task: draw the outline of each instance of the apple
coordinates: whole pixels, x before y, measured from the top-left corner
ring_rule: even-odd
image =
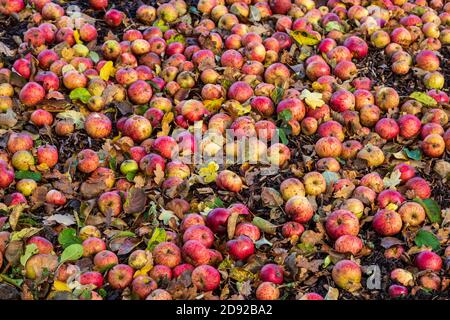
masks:
[[[30,257],[27,261],[25,265],[25,274],[28,279],[35,280],[40,278],[44,276],[44,274],[49,272],[52,273],[55,271],[58,266],[58,259],[56,255],[50,254],[37,254]]]
[[[259,300],[278,300],[279,296],[280,296],[280,292],[276,285],[274,283],[270,282],[262,282],[258,287],[256,290],[256,298]]]
[[[343,209],[339,209],[334,211],[327,217],[325,227],[328,235],[333,239],[337,239],[341,236],[346,235],[350,235],[357,236],[359,232],[359,221],[357,217],[351,212]]]
[[[149,256],[148,251],[137,249],[139,250],[132,251],[128,259],[128,265],[137,270],[142,269],[149,261]]]
[[[253,242],[249,237],[242,235],[235,239],[231,240],[228,241],[226,245],[229,253],[232,259],[237,260],[246,260],[249,256],[253,254],[255,249],[254,246]]]
[[[183,260],[194,266],[197,266],[209,263],[210,257],[209,252],[207,247],[203,245],[202,241],[196,240],[189,240],[184,243],[182,248],[182,252]]]
[[[39,254],[51,254],[53,251],[53,246],[51,242],[45,238],[38,236],[33,236],[27,241],[27,245],[34,244],[36,245]]]
[[[154,248],[153,253],[154,261],[158,264],[164,265],[172,268],[176,266],[181,263],[181,251],[179,247],[175,244],[171,242],[161,242]]]
[[[0,188],[5,189],[13,182],[15,178],[14,171],[9,165],[8,163],[3,160],[0,160]]]
[[[412,199],[417,196],[418,197],[422,199],[426,199],[430,197],[431,195],[431,189],[429,184],[425,179],[418,177],[413,177],[406,182],[405,187],[407,191],[406,192],[407,197]]]
[[[411,114],[407,114],[402,116],[398,119],[398,123],[400,131],[400,136],[401,136],[406,139],[410,139],[417,135],[420,131],[421,127],[421,123],[419,119],[415,116]]]
[[[82,273],[79,278],[79,281],[81,285],[92,285],[97,289],[102,287],[104,282],[104,280],[103,276],[100,272],[94,271],[89,271]]]
[[[408,289],[405,287],[401,285],[394,285],[396,284],[389,286],[388,291],[390,297],[393,298],[401,298],[406,297],[409,293]]]
[[[426,214],[424,208],[419,204],[415,202],[406,202],[402,204],[403,205],[399,208],[398,212],[400,215],[403,222],[411,226],[417,226],[421,224],[425,221],[426,217]]]
[[[428,156],[433,158],[437,158],[443,155],[445,151],[445,142],[442,136],[438,134],[428,134],[423,140],[421,144],[421,149],[423,150],[424,154]]]
[[[399,268],[393,269],[390,274],[390,279],[399,283],[404,286],[410,286],[414,285],[414,278],[412,273],[404,269]]]
[[[149,296],[152,292],[157,289],[157,283],[150,277],[146,275],[139,275],[132,280],[131,285],[131,292],[135,295],[140,299],[142,300]]]
[[[265,265],[261,268],[259,275],[260,275],[260,279],[265,282],[270,282],[276,284],[282,284],[284,280],[283,271],[283,269],[280,265],[270,263]]]
[[[374,217],[372,221],[372,226],[377,233],[383,236],[391,236],[395,235],[401,231],[402,227],[402,219],[399,213],[395,212],[396,211],[386,209],[382,209],[377,212]]]
[[[351,235],[343,235],[338,238],[337,239],[334,246],[335,250],[340,253],[349,253],[353,255],[357,254],[361,251],[363,247],[363,243],[361,239],[359,237]]]
[[[431,251],[423,251],[416,255],[414,262],[415,260],[415,265],[421,270],[427,270],[440,271],[442,268],[442,260],[440,256],[435,253]]]
[[[313,207],[306,197],[302,196],[293,196],[286,202],[284,210],[289,217],[294,221],[298,223],[305,223],[309,221],[313,217],[314,213],[314,209]]]
[[[385,190],[380,192],[377,198],[377,202],[379,207],[382,208],[386,208],[388,205],[393,204],[397,206],[401,205],[405,200],[405,199],[398,191],[392,190],[388,189],[390,190]]]
[[[131,283],[133,279],[134,269],[129,266],[125,264],[117,264],[108,271],[107,278],[110,285],[113,289],[123,289],[129,286]]]
[[[215,233],[222,234],[226,232],[227,222],[228,218],[230,214],[229,210],[228,210],[224,208],[215,208],[209,212],[206,218],[206,225]]]
[[[306,194],[316,196],[321,194],[325,192],[327,184],[325,179],[321,173],[314,171],[312,172],[308,172],[303,178],[305,189]]]
[[[220,284],[220,275],[219,271],[215,268],[211,266],[207,265],[200,265],[193,270],[191,278],[193,283],[195,287],[202,291],[212,291],[218,288]]]
[[[343,289],[351,292],[360,289],[361,283],[360,285],[362,274],[360,266],[357,263],[350,260],[341,260],[335,264],[332,270],[332,277],[337,286]]]
[[[94,255],[102,251],[106,250],[106,244],[103,240],[96,237],[88,237],[82,242],[83,250],[83,256],[86,257]]]
[[[228,170],[224,170],[220,172],[219,173],[216,178],[216,183],[217,185],[220,189],[238,193],[239,192],[240,192],[243,186],[242,180],[237,174],[232,171]]]

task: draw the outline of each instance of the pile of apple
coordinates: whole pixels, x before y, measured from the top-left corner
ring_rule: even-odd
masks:
[[[104,299],[117,290],[124,299],[192,299],[202,294],[205,299],[236,298],[275,300],[283,296],[312,300],[333,299],[334,286],[357,297],[365,290],[365,260],[378,253],[402,266],[381,275],[385,297],[397,298],[416,293],[418,287],[434,293],[448,290],[450,258],[448,209],[438,207],[432,196],[433,184],[417,157],[438,166],[448,188],[450,141],[448,79],[450,35],[450,4],[442,0],[323,1],[303,0],[200,0],[195,7],[182,0],[169,0],[157,7],[141,4],[131,17],[106,0],[89,0],[89,8],[80,13],[50,0],[0,0],[0,19],[30,19],[12,63],[0,62],[0,121],[2,141],[0,153],[0,261],[2,281],[21,290],[23,299],[53,298],[62,292],[79,299]],[[206,167],[212,181],[200,177],[198,165],[179,160],[178,156],[230,154],[235,158],[240,151],[239,139],[257,137],[250,149],[251,164],[230,162],[217,168]],[[258,196],[248,206],[250,184],[246,174],[269,163],[280,168],[282,182],[268,185],[273,203],[268,205]],[[305,291],[304,279],[288,265],[288,255],[299,261],[321,258],[329,261],[319,268],[332,276],[327,287]],[[375,56],[384,56],[390,75],[402,88],[402,79],[416,78],[418,87],[405,90],[386,85],[380,75],[364,69],[365,62]],[[76,136],[84,142],[75,154],[63,156],[62,146]],[[213,205],[195,193],[207,186],[216,199]],[[431,246],[416,239],[423,232],[439,242]],[[287,140],[270,144],[281,130],[287,134]],[[200,143],[193,137],[196,128],[205,134]],[[229,129],[238,140],[229,142],[224,138]],[[99,27],[105,25],[110,33],[102,39]],[[141,220],[150,212],[162,218]],[[135,212],[129,208],[140,201],[144,204]],[[141,190],[145,200],[135,198],[136,190]],[[297,263],[303,277],[309,269]],[[53,285],[42,290],[45,281]]]

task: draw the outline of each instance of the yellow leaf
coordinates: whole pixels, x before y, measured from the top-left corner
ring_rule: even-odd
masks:
[[[210,161],[206,167],[203,167],[199,169],[199,174],[203,179],[203,181],[207,184],[211,183],[211,182],[215,181],[216,177],[217,177],[217,173],[219,169],[219,165],[214,161]]]
[[[36,166],[36,168],[40,171],[45,171],[49,170],[49,165],[48,167],[47,163],[42,163]]]
[[[251,110],[251,105],[249,104],[245,105],[241,105],[237,110],[238,110],[238,116],[242,116],[249,113]]]
[[[393,203],[389,203],[385,208],[385,209],[395,211],[399,208],[398,207],[397,205]]]
[[[155,65],[155,71],[156,75],[159,75],[161,71],[161,69],[160,65],[156,64]]]
[[[74,36],[74,38],[77,44],[83,44],[83,43],[80,38],[80,35],[78,30],[75,30],[73,34]]]
[[[170,124],[173,120],[174,118],[174,114],[173,112],[169,112],[165,114],[161,122],[162,126],[162,130],[157,134],[158,138],[160,136],[166,136],[169,134],[170,128]]]
[[[203,103],[204,105],[207,109],[209,111],[212,113],[217,113],[221,107],[224,100],[223,98],[219,99],[209,100],[204,100]]]
[[[72,291],[69,287],[66,282],[62,282],[62,281],[57,280],[53,282],[53,287],[55,291]]]
[[[256,277],[255,276],[252,272],[240,267],[235,267],[230,270],[229,277],[239,282],[241,282],[254,279]]]
[[[312,46],[317,44],[320,42],[321,38],[319,33],[315,34],[310,33],[304,30],[298,30],[294,31],[291,31],[290,34],[295,41],[299,43],[297,44],[303,45],[307,45]]]
[[[141,275],[148,275],[148,273],[153,267],[152,263],[150,260],[144,267],[139,270],[138,270],[134,273],[133,278],[135,278]]]
[[[310,92],[309,90],[305,89],[304,89],[300,95],[300,99],[304,100],[309,107],[313,109],[323,106],[325,103],[322,99],[322,94],[318,92]]]
[[[120,131],[119,134],[112,139],[112,142],[116,142],[122,137],[122,133]]]
[[[74,55],[74,49],[72,48],[64,48],[61,50],[61,54],[62,58],[68,62],[69,62],[73,59]]]
[[[155,183],[157,183],[159,185],[164,181],[165,175],[164,171],[163,171],[161,166],[158,164],[157,164],[155,169],[154,172],[155,177],[154,178]]]
[[[110,76],[113,76],[115,73],[115,69],[112,61],[109,61],[105,63],[105,65],[101,68],[100,73],[100,78],[104,80],[104,81],[108,81]]]

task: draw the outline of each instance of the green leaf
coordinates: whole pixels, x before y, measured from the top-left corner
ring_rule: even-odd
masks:
[[[60,257],[60,262],[61,264],[67,261],[75,261],[82,257],[83,253],[83,246],[80,244],[73,244],[65,248]]]
[[[121,231],[117,233],[111,238],[111,240],[113,239],[125,237],[136,237],[136,234],[130,231]]]
[[[322,267],[325,268],[329,266],[332,262],[331,257],[329,254],[324,260]]]
[[[288,145],[289,141],[288,139],[285,131],[284,128],[277,128],[277,132],[279,137],[281,141],[284,145]]]
[[[272,91],[271,96],[271,98],[274,103],[277,104],[280,102],[284,94],[284,88],[279,86],[278,86]]]
[[[292,112],[290,109],[285,109],[278,113],[277,117],[282,120],[286,122],[290,121],[293,117]]]
[[[326,32],[329,32],[333,30],[337,30],[343,32],[345,31],[342,25],[337,21],[331,21],[327,23],[325,27]]]
[[[100,57],[97,52],[93,51],[90,51],[89,54],[89,56],[94,63],[97,63],[100,59]]]
[[[109,166],[111,170],[115,171],[117,166],[116,157],[110,157],[109,162]]]
[[[404,148],[403,150],[409,158],[414,160],[419,161],[422,159],[422,153],[420,149],[410,150],[408,148]]]
[[[137,171],[133,172],[130,172],[126,174],[126,179],[131,182],[133,182],[134,179],[137,173]]]
[[[11,278],[8,276],[4,274],[0,274],[0,278],[4,281],[10,284],[15,286],[20,289],[21,289],[21,286],[24,280],[22,279],[15,279]]]
[[[270,234],[275,234],[276,232],[276,226],[270,222],[260,217],[254,217],[252,224],[256,226],[263,231]]]
[[[441,209],[439,205],[435,200],[431,199],[421,199],[417,197],[412,201],[414,201],[418,203],[423,206],[427,215],[429,219],[432,223],[441,223]]]
[[[437,103],[435,99],[423,92],[412,92],[409,97],[414,99],[418,101],[424,105],[425,106],[437,106]]]
[[[316,252],[316,249],[314,245],[310,243],[307,243],[303,242],[298,244],[297,243],[297,248],[301,250],[303,254],[310,254]]]
[[[219,265],[218,268],[220,270],[226,270],[232,267],[233,265],[233,261],[229,258],[224,259]]]
[[[220,80],[222,87],[225,87],[223,88],[227,89],[232,85],[232,81],[231,81],[228,79],[222,79]]]
[[[37,244],[32,243],[32,244],[27,245],[24,253],[20,258],[20,262],[22,266],[25,266],[26,263],[30,257],[38,253],[39,251],[36,245]]]
[[[58,240],[59,244],[61,244],[63,248],[66,248],[71,245],[76,244],[81,244],[82,240],[76,235],[76,230],[72,228],[65,228],[58,236]]]
[[[146,81],[152,88],[155,92],[160,92],[160,87],[154,82],[150,80]]]
[[[153,26],[157,27],[163,32],[167,31],[169,28],[169,26],[165,24],[165,22],[161,19],[156,20],[153,24]]]
[[[436,236],[432,233],[428,231],[424,230],[419,230],[416,235],[415,239],[414,240],[415,244],[420,247],[425,246],[430,247],[435,251],[439,250],[440,248],[440,243]]]
[[[168,44],[175,42],[179,42],[183,44],[185,44],[186,41],[185,40],[184,36],[181,34],[178,34],[171,36],[169,40],[166,41],[167,45]]]
[[[153,251],[154,248],[160,243],[166,241],[166,233],[165,229],[161,228],[155,228],[151,237],[149,241],[148,240],[147,250]]]
[[[21,180],[22,179],[31,179],[37,182],[39,182],[42,178],[42,174],[38,172],[24,171],[16,171],[15,174],[15,179]]]
[[[80,100],[81,101],[84,103],[87,103],[91,97],[91,95],[89,91],[85,88],[76,88],[71,91],[69,96],[72,101]]]
[[[25,238],[28,238],[39,232],[39,231],[43,229],[41,228],[29,227],[31,228],[24,228],[17,232],[13,232],[11,235],[11,237],[10,241],[21,240]]]
[[[224,207],[224,203],[219,197],[215,197],[214,202],[213,201],[214,208]]]
[[[100,288],[98,291],[98,293],[102,298],[106,298],[107,296],[107,292],[104,288]]]

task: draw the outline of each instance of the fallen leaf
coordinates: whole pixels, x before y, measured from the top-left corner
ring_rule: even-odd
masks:
[[[396,169],[397,170],[392,171],[389,176],[387,175],[383,178],[383,182],[386,189],[387,188],[396,189],[396,185],[397,187],[402,181],[400,178],[401,174],[400,170]]]
[[[330,286],[328,289],[328,291],[324,299],[327,300],[338,300],[339,294],[339,290],[336,288]]]
[[[199,176],[202,177],[203,180],[205,184],[208,184],[216,180],[217,174],[218,174],[219,166],[215,161],[209,161],[207,165],[200,168],[198,172],[199,172]]]
[[[311,92],[307,89],[304,89],[300,95],[300,99],[304,100],[309,107],[313,109],[315,109],[324,105],[325,103],[322,98],[322,93],[316,92]]]
[[[9,57],[13,57],[15,55],[16,51],[11,49],[4,43],[0,41],[0,55],[3,55]]]
[[[142,212],[145,207],[147,199],[147,197],[143,189],[132,187],[131,187],[127,193],[127,197],[123,206],[124,212],[129,214]]]
[[[99,77],[105,81],[108,81],[111,76],[114,76],[115,72],[113,61],[107,61],[100,70],[99,76],[101,76]]]
[[[297,30],[295,31],[291,31],[290,34],[293,39],[301,46],[305,45],[309,46],[313,46],[319,43],[321,39],[320,34],[312,34],[305,30]]]
[[[54,221],[60,224],[62,224],[66,226],[70,226],[71,225],[76,224],[74,217],[70,215],[56,214],[53,215],[46,218],[47,221]]]
[[[157,136],[166,136],[169,134],[170,130],[170,124],[173,120],[174,118],[174,114],[173,112],[169,112],[164,115],[162,121],[161,119],[161,124],[162,128],[160,132],[157,133]]]
[[[263,203],[264,206],[271,207],[278,207],[282,205],[283,203],[283,199],[278,191],[272,188],[263,187],[261,193],[261,199]]]
[[[73,110],[68,110],[57,114],[57,118],[63,119],[67,119],[72,120],[77,129],[82,129],[84,126],[85,117],[81,112]]]
[[[236,225],[238,221],[239,216],[239,212],[235,211],[233,211],[231,215],[228,217],[227,222],[227,230],[228,238],[231,239],[233,238],[235,233]]]
[[[252,223],[263,231],[270,234],[275,234],[276,232],[276,226],[270,222],[260,217],[254,217]]]

